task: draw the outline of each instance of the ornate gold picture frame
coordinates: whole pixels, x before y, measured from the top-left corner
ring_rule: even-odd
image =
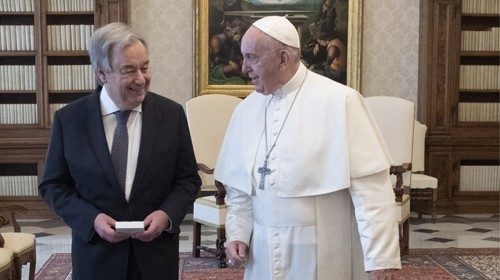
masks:
[[[345,45],[347,50],[346,59],[347,63],[344,80],[347,85],[360,91],[361,85],[361,72],[360,68],[362,40],[362,1],[356,0],[304,0],[305,5],[285,4],[290,1],[252,0],[229,1],[223,0],[194,0],[194,38],[195,54],[193,67],[195,96],[214,93],[245,97],[254,90],[250,82],[242,83],[237,78],[224,82],[212,78],[213,60],[211,56],[213,52],[214,44],[220,41],[227,29],[229,18],[242,18],[247,23],[241,25],[249,25],[254,21],[266,15],[287,15],[292,22],[299,28],[310,18],[317,16],[326,2],[341,7],[336,15],[336,23],[343,28]],[[226,6],[228,2],[239,6],[235,8]],[[213,26],[219,26],[218,33],[214,30]],[[302,1],[293,0],[294,4]],[[224,21],[226,29],[224,29]],[[310,29],[310,25],[306,26]]]

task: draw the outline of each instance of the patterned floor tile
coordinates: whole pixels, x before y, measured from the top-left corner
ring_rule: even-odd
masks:
[[[39,237],[52,236],[53,234],[41,232],[37,233],[34,233],[37,238]]]
[[[445,238],[434,237],[434,238],[427,239],[426,241],[430,241],[442,243],[445,243],[449,242],[454,241],[453,239],[449,239]]]
[[[490,232],[493,230],[478,228],[472,228],[465,231],[473,232],[482,233]]]
[[[482,239],[483,240],[489,241],[500,242],[500,238],[496,237],[490,237]]]
[[[421,228],[423,229],[419,229],[412,231],[415,232],[430,233],[440,232],[438,231],[440,230],[435,230],[427,229]]]

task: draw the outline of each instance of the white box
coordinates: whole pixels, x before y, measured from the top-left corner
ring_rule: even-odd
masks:
[[[116,232],[133,233],[140,233],[144,232],[144,222],[132,221],[134,222],[116,222],[115,224],[115,228]]]

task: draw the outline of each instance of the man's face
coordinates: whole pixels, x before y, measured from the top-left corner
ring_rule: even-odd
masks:
[[[280,73],[279,68],[279,61],[278,54],[273,51],[263,43],[259,43],[262,39],[260,31],[256,28],[252,26],[248,30],[243,37],[241,47],[241,51],[244,58],[242,69],[243,72],[248,74],[255,86],[257,92],[267,95],[272,93],[278,89],[281,85],[279,82],[279,77]]]
[[[111,58],[111,63],[112,71],[103,73],[107,91],[110,97],[120,109],[132,109],[141,104],[145,97],[149,87],[151,78],[149,71],[149,62],[148,51],[141,42],[137,42],[120,50],[113,51]]]

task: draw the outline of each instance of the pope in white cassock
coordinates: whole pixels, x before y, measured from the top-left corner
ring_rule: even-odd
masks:
[[[401,268],[400,261],[395,199],[388,173],[389,163],[387,150],[376,125],[360,94],[354,90],[310,71],[300,62],[299,37],[293,25],[285,17],[271,16],[256,21],[245,34],[242,40],[241,50],[244,57],[243,69],[251,79],[257,90],[240,103],[232,116],[215,169],[214,178],[226,185],[228,210],[226,226],[227,237],[226,252],[230,264],[246,262],[245,279],[325,280],[336,279],[392,279],[394,270]]]

